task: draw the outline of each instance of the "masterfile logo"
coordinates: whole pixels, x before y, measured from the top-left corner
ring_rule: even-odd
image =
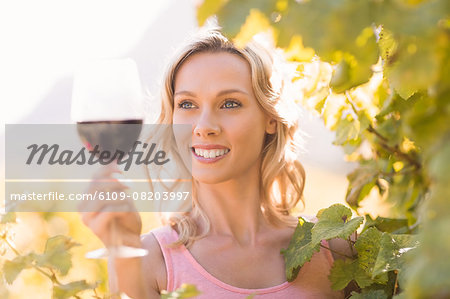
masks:
[[[179,202],[191,202],[192,178],[190,167],[190,159],[186,159],[186,154],[180,153],[181,149],[173,136],[191,136],[191,125],[139,125],[139,134],[135,134],[138,130],[132,127],[137,124],[116,124],[101,128],[91,125],[83,125],[81,132],[79,124],[45,125],[21,125],[6,125],[5,136],[6,175],[5,186],[5,203],[6,211],[79,211],[78,206],[79,201],[132,201],[138,211],[154,211],[171,212],[180,211]],[[112,164],[120,169],[121,173],[120,181],[129,186],[128,190],[113,190],[118,178],[101,181],[102,190],[92,191],[89,187],[93,181],[99,182],[95,175],[103,167],[108,167]],[[95,133],[95,138],[85,132]]]

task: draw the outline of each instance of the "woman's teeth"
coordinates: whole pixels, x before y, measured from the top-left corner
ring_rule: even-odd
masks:
[[[194,148],[195,152],[196,155],[201,156],[205,158],[213,158],[224,155],[225,154],[229,152],[229,149],[224,149],[208,150],[196,148]]]

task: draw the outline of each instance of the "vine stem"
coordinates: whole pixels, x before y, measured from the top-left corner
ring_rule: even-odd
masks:
[[[56,276],[56,273],[51,269],[49,269],[52,274],[51,277],[52,281],[59,285],[62,285],[62,283],[60,283]]]
[[[345,94],[346,98],[350,105],[356,117],[358,116],[358,112],[359,112],[348,91],[345,91]]]
[[[374,134],[384,142],[380,142],[380,145],[385,149],[393,153],[399,157],[405,160],[416,167],[417,169],[421,169],[421,164],[409,155],[404,153],[403,152],[399,150],[398,145],[394,145],[396,146],[392,147],[385,143],[388,140],[383,136],[374,128],[371,125],[366,129],[370,132]]]
[[[321,244],[320,243],[320,247],[324,248],[332,252],[337,254],[348,258],[353,259],[353,257],[340,252],[334,250],[328,247]]]
[[[397,172],[396,171],[388,172],[384,172],[380,171],[379,173],[384,176],[387,177],[392,177],[397,175],[412,174],[417,170],[416,168],[412,169],[411,167],[414,167],[414,165],[408,165],[410,166],[405,166],[404,168]]]
[[[397,270],[393,272],[397,275],[396,276],[394,287],[393,294],[394,296],[397,292],[398,286],[398,272]]]
[[[5,240],[4,241],[13,252],[18,256],[22,255],[17,251],[19,250],[15,249],[13,245],[8,241],[6,237],[1,239]]]
[[[101,298],[97,293],[96,289],[94,288],[93,290],[94,294],[94,298],[97,299],[101,299]]]
[[[380,142],[380,145],[386,150],[393,153],[399,157],[405,160],[416,167],[417,169],[421,169],[421,164],[416,160],[408,154],[404,153],[399,149],[398,144],[393,147],[392,147],[387,144],[388,140],[389,139],[385,137],[381,134],[370,124],[368,125],[367,131],[374,134],[375,135],[384,142]],[[356,116],[357,116],[359,112],[348,91],[346,91],[345,94],[347,100]]]
[[[355,245],[356,241],[353,241],[350,236],[347,238],[347,242],[349,246],[351,252],[353,256],[355,255],[354,248],[354,243]],[[355,240],[357,239],[357,233],[355,230],[354,235]]]

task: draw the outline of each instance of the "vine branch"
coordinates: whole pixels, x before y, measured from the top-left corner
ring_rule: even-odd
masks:
[[[328,247],[324,245],[320,244],[320,247],[324,248],[332,252],[344,257],[351,259],[353,259],[353,257],[343,253],[339,252]]]
[[[396,295],[397,294],[398,286],[398,272],[396,269],[394,272],[396,276],[395,281],[393,293],[393,295]]]
[[[412,165],[419,169],[421,168],[421,164],[416,160],[408,154],[404,153],[399,149],[398,144],[393,147],[386,144],[387,140],[387,138],[383,136],[371,125],[368,126],[367,131],[374,134],[383,141],[379,143],[383,148],[390,152],[391,152],[396,155],[400,158],[407,161],[408,162]]]
[[[351,252],[353,256],[355,256],[354,247],[354,246],[356,242],[357,241],[352,240],[350,236],[347,239],[347,243],[349,246]],[[357,233],[355,230],[354,235],[354,239],[357,240]]]
[[[398,145],[393,146],[395,147],[390,146],[387,144],[389,140],[384,136],[377,131],[370,123],[367,129],[367,131],[373,134],[379,138],[382,142],[379,143],[384,149],[396,155],[400,158],[407,161],[408,162],[412,165],[414,165],[417,169],[421,169],[421,164],[419,162],[409,155],[405,153],[400,150]],[[359,110],[356,106],[351,97],[351,96],[348,91],[345,92],[346,100],[347,100],[356,116],[358,115]]]

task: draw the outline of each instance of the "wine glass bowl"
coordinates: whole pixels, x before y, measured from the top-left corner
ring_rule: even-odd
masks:
[[[131,59],[127,58],[125,59],[105,59],[91,62],[83,65],[75,72],[73,84],[72,96],[71,119],[77,122],[117,121],[132,120],[141,120],[144,118],[143,111],[142,90],[136,63]]]
[[[92,151],[96,146],[99,152],[103,152],[105,151],[113,155],[115,153],[119,151],[125,154],[129,152],[139,137],[142,127],[143,120],[139,119],[131,119],[133,120],[115,121],[95,121],[77,122],[77,130],[82,142],[89,151]]]

